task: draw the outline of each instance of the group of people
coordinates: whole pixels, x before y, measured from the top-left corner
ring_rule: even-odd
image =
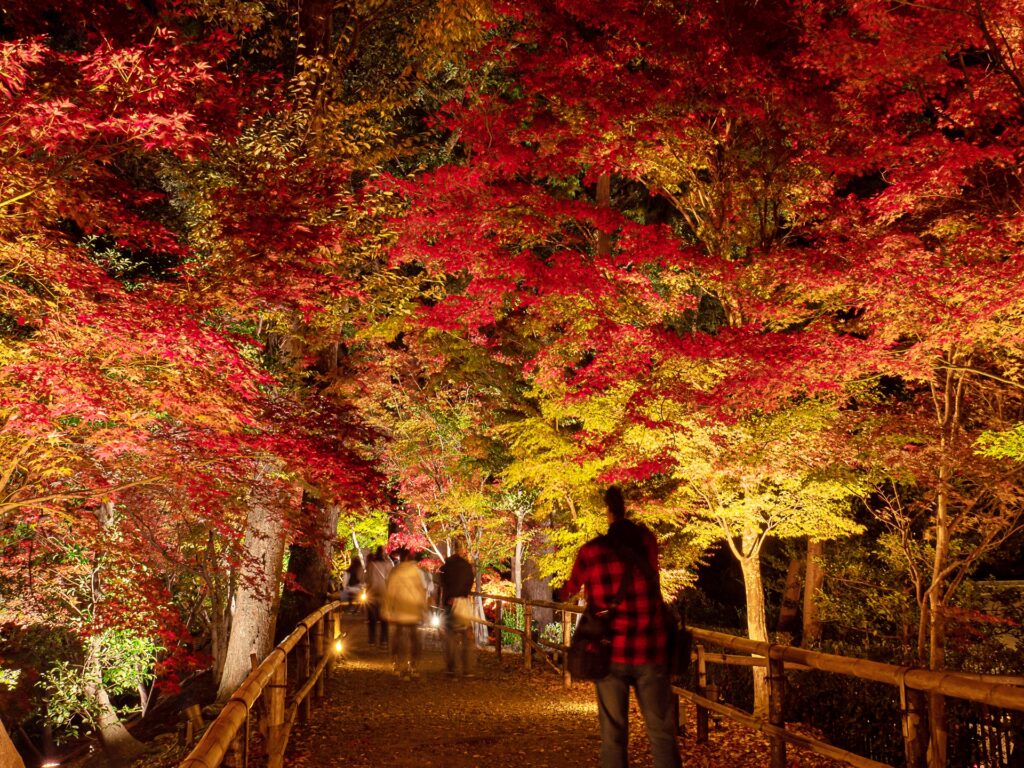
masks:
[[[651,530],[627,518],[622,489],[612,486],[604,494],[609,531],[589,541],[578,552],[568,581],[559,593],[565,601],[584,591],[590,611],[609,614],[611,627],[611,669],[604,678],[595,682],[602,745],[600,756],[600,768],[626,768],[628,764],[629,694],[633,689],[646,727],[655,768],[681,768],[677,739],[677,713],[671,690],[667,622],[660,595],[657,542]],[[380,547],[366,566],[367,614],[370,645],[387,646],[391,630],[391,650],[395,673],[411,679],[417,677],[420,648],[417,628],[426,618],[431,581],[410,557],[408,549],[397,549],[395,566]],[[439,572],[439,606],[444,610],[446,671],[453,676],[460,667],[463,675],[472,675],[473,637],[472,618],[467,619],[459,602],[469,598],[474,582],[474,570],[466,558],[466,545],[460,541]]]
[[[364,590],[369,645],[390,650],[395,674],[406,679],[418,679],[421,644],[418,628],[427,620],[435,587],[432,577],[417,565],[408,548],[398,548],[390,556],[379,546],[359,572],[359,582]],[[443,611],[445,660],[447,675],[473,676],[473,627],[470,612],[460,610],[460,601],[470,600],[475,578],[474,569],[467,559],[465,542],[457,540],[438,574],[436,605]]]

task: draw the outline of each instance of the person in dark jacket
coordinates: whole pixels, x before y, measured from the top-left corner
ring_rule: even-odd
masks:
[[[604,495],[609,525],[608,533],[585,542],[578,553],[569,579],[561,591],[561,599],[566,600],[585,588],[588,606],[600,611],[613,608],[611,623],[611,669],[606,677],[595,682],[602,742],[600,767],[605,768],[626,768],[628,764],[628,705],[630,688],[634,689],[650,742],[655,768],[679,768],[681,763],[676,736],[676,712],[670,685],[667,628],[660,595],[657,542],[652,532],[644,526],[627,519],[622,491],[614,485]],[[624,579],[626,588],[617,602]]]
[[[456,661],[460,659],[463,676],[473,676],[473,667],[474,629],[472,623],[464,618],[465,611],[460,611],[456,608],[466,607],[472,612],[468,605],[459,606],[459,601],[469,601],[473,587],[475,576],[473,568],[466,558],[466,546],[464,540],[459,539],[454,542],[454,551],[441,568],[439,573],[441,594],[441,604],[445,613],[445,661],[447,674],[455,676],[456,672]]]
[[[347,599],[348,612],[357,613],[360,611],[360,605],[357,599],[363,589],[364,569],[363,564],[359,550],[353,549],[350,564],[346,572],[345,587],[345,592]]]

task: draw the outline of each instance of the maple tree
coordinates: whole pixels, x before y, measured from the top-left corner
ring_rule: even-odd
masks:
[[[767,643],[769,639],[761,556],[772,540],[809,538],[820,541],[845,538],[864,530],[851,516],[851,501],[865,490],[863,481],[833,453],[836,432],[830,428],[828,411],[811,402],[767,416],[751,417],[733,425],[693,426],[677,429],[654,428],[641,437],[646,445],[655,444],[668,452],[678,469],[670,473],[679,484],[661,503],[682,512],[688,518],[685,528],[693,537],[692,545],[704,549],[722,540],[740,565],[745,589],[747,636]],[[767,712],[768,693],[764,670],[754,670],[755,712]]]
[[[577,545],[602,527],[597,485],[630,484],[636,509],[663,539],[666,565],[682,575],[717,538],[743,565],[750,636],[767,636],[758,554],[771,537],[853,535],[848,497],[859,494],[903,566],[917,609],[916,657],[936,670],[946,667],[946,627],[965,579],[1020,531],[1022,132],[1021,8],[1017,0],[957,0],[935,7],[909,2],[603,2],[587,0],[247,3],[195,0],[181,3],[7,3],[0,18],[0,535],[4,621],[74,626],[77,651],[59,662],[103,681],[102,645],[115,636],[154,640],[161,681],[204,663],[194,646],[207,650],[225,698],[273,639],[282,579],[289,611],[303,612],[324,590],[338,536],[383,536],[443,555],[442,539],[465,535],[479,564],[509,564],[518,585],[538,557],[546,576],[564,575]],[[931,765],[943,765],[945,745],[941,696],[930,700]],[[111,751],[136,749],[108,712]],[[79,689],[93,713],[105,694],[90,682]],[[144,593],[160,595],[153,614],[131,610]],[[98,573],[101,588],[85,596],[80,585]],[[41,579],[38,599],[27,597],[26,578]]]
[[[249,499],[279,495],[302,479],[357,505],[364,496],[362,480],[373,473],[352,453],[352,430],[306,398],[300,418],[280,378],[265,369],[256,340],[233,322],[213,295],[201,299],[187,269],[194,252],[183,238],[164,183],[203,158],[215,133],[221,143],[238,138],[242,103],[259,114],[268,104],[262,93],[247,99],[248,78],[230,73],[225,65],[235,49],[223,28],[181,30],[190,14],[156,6],[143,15],[68,6],[47,18],[38,7],[6,7],[3,81],[10,108],[4,121],[3,233],[4,292],[3,395],[5,561],[13,575],[6,587],[18,590],[20,576],[77,541],[88,557],[106,563],[114,553],[101,537],[84,537],[94,511],[114,504],[138,524],[128,560],[166,574],[182,571],[177,589],[205,577],[212,612],[213,649],[221,666],[231,649],[215,636],[227,634],[227,590],[252,559],[244,531]],[[136,622],[135,631],[153,633],[155,625],[127,608],[130,596],[154,595],[146,579],[122,579],[119,599],[106,589],[79,626],[85,645],[93,648],[110,622]],[[91,683],[82,690],[108,710],[99,730],[113,758],[122,759],[137,749],[104,702],[103,687]],[[4,620],[63,623],[63,612],[28,599]],[[180,659],[190,638],[188,628],[165,619],[158,630],[184,633],[166,648]],[[277,469],[271,477],[259,471],[269,463]]]
[[[871,411],[891,430],[914,429],[913,442],[930,433],[940,472],[913,477],[934,534],[932,577],[923,588],[921,622],[931,635],[928,664],[941,669],[943,607],[977,560],[1015,531],[1020,509],[1013,493],[983,494],[980,476],[993,477],[971,448],[982,429],[1007,431],[1018,418],[1015,369],[1019,335],[1019,208],[1014,202],[1019,176],[1019,75],[1015,68],[1019,9],[1014,3],[956,4],[946,9],[876,3],[761,6],[751,3],[606,7],[597,3],[504,5],[511,42],[488,60],[489,80],[442,115],[462,150],[460,160],[406,186],[413,204],[396,255],[459,278],[450,295],[424,311],[425,321],[506,356],[509,325],[526,326],[541,341],[522,363],[527,376],[573,403],[584,446],[593,424],[606,424],[590,449],[607,456],[634,422],[640,430],[659,427],[663,402],[727,424],[811,396],[833,398],[839,407]],[[903,419],[904,404],[886,379],[872,394],[863,386],[881,373],[900,382],[907,400],[934,404],[936,428]],[[603,476],[644,480],[673,470],[664,455],[626,464]],[[964,544],[980,536],[965,558],[950,560],[949,533],[963,523]],[[943,761],[942,703],[934,697],[933,759]],[[614,411],[589,410],[579,400],[597,401],[619,387]],[[1004,464],[999,471],[1012,489],[1016,471]],[[950,514],[954,476],[959,513]]]
[[[836,79],[853,145],[875,149],[839,153],[839,168],[853,186],[823,236],[823,253],[840,259],[844,301],[864,312],[856,324],[884,354],[877,368],[899,378],[902,387],[888,392],[881,409],[888,422],[875,434],[890,444],[903,436],[904,457],[889,464],[903,469],[900,510],[887,519],[906,541],[927,539],[925,563],[908,556],[920,608],[919,655],[933,668],[944,668],[947,609],[959,585],[986,551],[998,546],[1019,527],[1020,508],[1014,467],[980,460],[973,445],[983,430],[1004,431],[1020,418],[1017,367],[1020,320],[1020,210],[1013,191],[1019,183],[1021,78],[1015,62],[1021,8],[1014,3],[953,3],[938,9],[904,4],[893,14],[878,4],[866,4],[834,18],[815,14],[810,28],[820,45],[810,49],[820,69]],[[941,697],[930,698],[932,764],[945,764],[946,739]],[[848,41],[824,55],[820,46],[839,39]],[[907,521],[924,511],[924,526]],[[856,264],[838,254],[857,254]]]
[[[183,445],[230,448],[251,418],[261,376],[242,360],[230,340],[203,327],[196,316],[172,302],[161,271],[182,254],[174,236],[146,207],[159,208],[160,195],[142,185],[146,172],[136,164],[142,155],[159,150],[185,157],[197,150],[203,137],[195,124],[221,110],[220,82],[208,74],[201,62],[218,55],[209,40],[181,41],[150,18],[124,27],[118,14],[93,16],[82,28],[56,20],[50,30],[30,8],[5,8],[5,23],[26,36],[4,44],[7,111],[2,139],[5,153],[3,240],[5,316],[3,391],[5,454],[5,554],[16,566],[32,568],[75,541],[85,545],[84,561],[105,562],[111,552],[101,536],[86,536],[119,491],[127,493],[163,478],[163,470],[188,463],[174,460]],[[77,623],[85,647],[93,649],[107,624],[133,619],[123,606],[133,591],[140,598],[146,586],[125,580],[118,605],[94,589],[91,607],[64,601],[86,619]],[[104,689],[93,670],[83,691],[100,709],[100,734],[111,755],[121,760],[137,749],[110,709]],[[62,612],[51,613],[37,604],[20,617],[62,623]],[[159,504],[149,500],[137,513],[162,517]],[[197,391],[217,391],[217,398],[196,398]],[[92,497],[92,505],[69,505],[65,502]],[[98,654],[89,651],[86,665],[96,667]],[[28,563],[12,556],[27,551]],[[51,34],[47,43],[32,32]]]

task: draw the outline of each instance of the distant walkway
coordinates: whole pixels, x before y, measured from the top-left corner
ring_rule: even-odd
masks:
[[[482,650],[477,656],[477,678],[455,680],[444,675],[440,641],[435,630],[423,630],[424,648],[420,679],[406,682],[391,675],[388,653],[367,647],[365,627],[358,616],[345,614],[348,654],[333,670],[326,703],[315,711],[312,722],[295,727],[285,763],[291,768],[539,768],[597,768],[600,743],[592,684],[578,684],[565,691],[559,677],[541,668],[526,674],[516,655],[509,654],[500,666],[493,654]],[[694,745],[693,709],[687,706],[687,734],[680,739],[685,768],[761,768],[768,764],[766,740],[736,725],[712,732],[710,744]],[[630,749],[634,768],[652,767],[639,712],[633,703]],[[832,768],[837,763],[795,751],[788,764],[794,768]]]

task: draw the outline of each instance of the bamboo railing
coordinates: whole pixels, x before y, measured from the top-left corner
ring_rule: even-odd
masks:
[[[708,739],[710,711],[766,734],[771,742],[770,768],[786,768],[786,744],[794,744],[858,768],[893,768],[814,738],[797,734],[785,728],[785,673],[789,670],[814,670],[892,685],[899,691],[907,768],[923,768],[924,753],[920,700],[923,695],[938,695],[995,707],[1024,712],[1024,678],[924,670],[761,642],[693,627],[696,691],[673,685],[674,694],[697,707],[697,742]],[[340,634],[340,602],[333,602],[310,615],[255,668],[232,697],[179,768],[244,768],[248,763],[250,729],[253,711],[266,747],[268,768],[281,768],[291,728],[297,719],[308,719],[313,699],[325,695],[325,672]],[[532,600],[484,593],[473,596],[495,603],[494,621],[478,616],[475,621],[496,630],[496,656],[502,660],[502,632],[518,635],[522,640],[524,668],[532,669],[536,657],[545,660],[571,686],[566,652],[570,642],[574,615],[584,612],[581,605]],[[768,667],[769,703],[767,718],[759,717],[717,700],[717,692],[707,679],[707,664]],[[535,608],[548,608],[560,615],[561,643],[548,643],[534,637],[532,627]],[[523,628],[508,625],[503,622],[504,605],[522,605]],[[298,681],[288,696],[288,658],[295,651]],[[735,653],[708,653],[705,644]]]
[[[233,768],[243,768],[248,765],[252,718],[255,709],[257,727],[265,745],[268,768],[281,768],[291,729],[296,720],[308,720],[314,699],[322,699],[326,691],[326,674],[329,662],[337,651],[335,644],[340,641],[340,611],[343,603],[335,601],[309,615],[257,665],[255,657],[252,670],[205,732],[197,745],[181,764],[179,768],[216,768],[223,765]],[[297,680],[289,697],[288,660],[293,652]]]

